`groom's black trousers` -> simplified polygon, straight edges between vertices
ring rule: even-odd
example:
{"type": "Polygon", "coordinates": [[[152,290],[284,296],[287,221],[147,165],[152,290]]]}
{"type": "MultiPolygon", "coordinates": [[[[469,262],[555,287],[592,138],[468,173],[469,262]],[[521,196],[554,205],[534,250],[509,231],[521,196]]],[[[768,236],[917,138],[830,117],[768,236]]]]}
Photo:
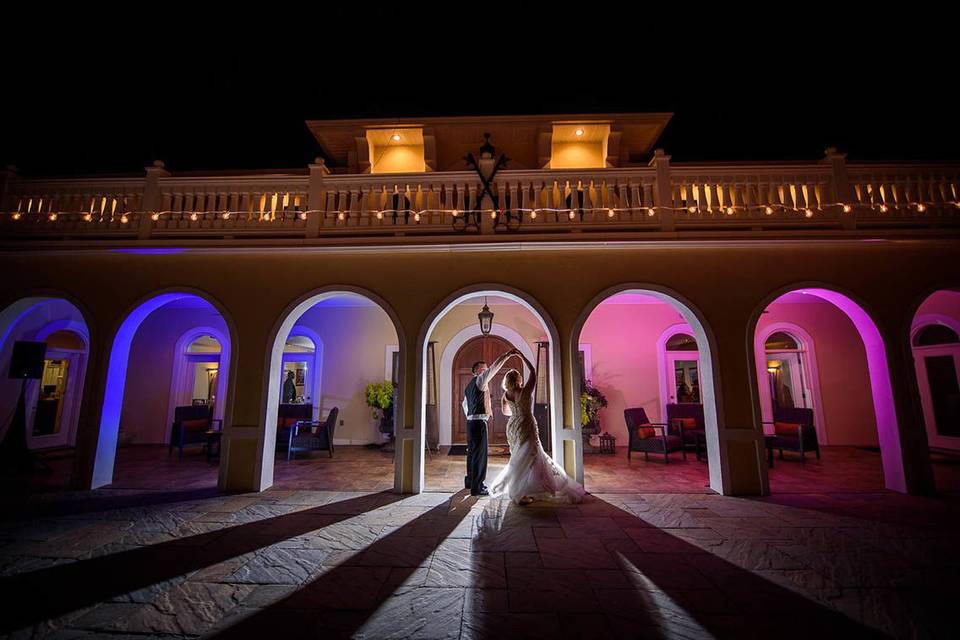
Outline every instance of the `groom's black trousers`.
{"type": "Polygon", "coordinates": [[[474,493],[478,493],[483,486],[487,471],[487,450],[488,446],[487,425],[486,421],[480,420],[468,420],[466,425],[467,429],[467,474],[465,478],[465,485],[474,493]]]}

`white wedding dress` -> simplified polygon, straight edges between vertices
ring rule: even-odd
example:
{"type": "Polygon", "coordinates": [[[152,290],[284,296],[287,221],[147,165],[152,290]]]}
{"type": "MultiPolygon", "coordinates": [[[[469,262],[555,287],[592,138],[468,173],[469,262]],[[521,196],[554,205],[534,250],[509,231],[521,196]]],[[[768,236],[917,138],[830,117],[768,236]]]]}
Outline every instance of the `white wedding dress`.
{"type": "Polygon", "coordinates": [[[583,487],[569,476],[543,449],[539,439],[537,423],[533,414],[533,388],[519,390],[520,395],[519,402],[515,403],[505,398],[511,412],[506,429],[506,433],[510,451],[509,464],[498,474],[491,487],[490,492],[492,496],[506,494],[513,502],[518,503],[524,498],[547,498],[561,495],[571,502],[579,502],[585,494],[583,487]]]}

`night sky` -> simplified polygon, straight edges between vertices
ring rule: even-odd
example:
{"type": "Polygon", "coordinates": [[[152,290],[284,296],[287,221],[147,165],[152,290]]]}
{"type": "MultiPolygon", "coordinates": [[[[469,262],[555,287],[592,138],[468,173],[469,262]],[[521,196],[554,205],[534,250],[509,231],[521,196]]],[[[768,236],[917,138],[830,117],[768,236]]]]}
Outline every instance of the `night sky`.
{"type": "Polygon", "coordinates": [[[301,168],[320,152],[304,124],[305,119],[373,117],[667,111],[675,114],[659,143],[676,161],[819,160],[827,146],[838,146],[852,160],[960,160],[960,130],[954,93],[957,88],[956,57],[944,39],[941,46],[914,47],[908,55],[901,46],[815,46],[816,52],[748,43],[731,51],[725,46],[694,55],[674,45],[658,54],[645,48],[603,53],[595,57],[531,55],[520,59],[513,50],[504,61],[483,62],[467,50],[421,51],[414,56],[387,55],[384,63],[363,62],[364,56],[337,56],[328,48],[280,48],[264,54],[227,47],[200,52],[155,51],[135,53],[111,46],[84,47],[54,56],[23,52],[6,68],[7,112],[2,121],[0,161],[17,166],[23,175],[138,173],[155,159],[163,159],[170,171],[301,168]]]}

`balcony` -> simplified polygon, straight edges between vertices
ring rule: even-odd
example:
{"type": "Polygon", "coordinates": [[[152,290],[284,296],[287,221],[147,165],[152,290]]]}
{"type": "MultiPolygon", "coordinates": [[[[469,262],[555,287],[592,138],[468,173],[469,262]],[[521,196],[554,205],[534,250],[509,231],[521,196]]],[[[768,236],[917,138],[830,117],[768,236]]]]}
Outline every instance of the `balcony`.
{"type": "Polygon", "coordinates": [[[462,171],[397,174],[331,174],[322,163],[301,172],[237,175],[175,176],[158,166],[148,168],[145,176],[123,178],[29,179],[7,172],[3,184],[0,242],[11,248],[27,243],[138,244],[238,242],[242,243],[357,244],[613,239],[659,239],[886,234],[936,235],[956,230],[960,219],[960,166],[913,164],[847,164],[843,156],[832,152],[820,162],[780,164],[674,164],[659,151],[648,166],[581,170],[501,170],[490,185],[497,198],[482,197],[483,185],[475,173],[462,171]]]}

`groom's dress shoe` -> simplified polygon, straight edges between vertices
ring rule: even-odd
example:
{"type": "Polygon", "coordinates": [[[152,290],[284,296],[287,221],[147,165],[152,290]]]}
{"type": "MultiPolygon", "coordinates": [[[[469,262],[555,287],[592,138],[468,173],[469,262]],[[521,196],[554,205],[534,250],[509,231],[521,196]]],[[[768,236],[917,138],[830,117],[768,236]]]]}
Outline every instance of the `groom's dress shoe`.
{"type": "Polygon", "coordinates": [[[489,488],[483,487],[476,492],[471,491],[471,496],[489,496],[490,494],[488,489],[489,488]]]}

